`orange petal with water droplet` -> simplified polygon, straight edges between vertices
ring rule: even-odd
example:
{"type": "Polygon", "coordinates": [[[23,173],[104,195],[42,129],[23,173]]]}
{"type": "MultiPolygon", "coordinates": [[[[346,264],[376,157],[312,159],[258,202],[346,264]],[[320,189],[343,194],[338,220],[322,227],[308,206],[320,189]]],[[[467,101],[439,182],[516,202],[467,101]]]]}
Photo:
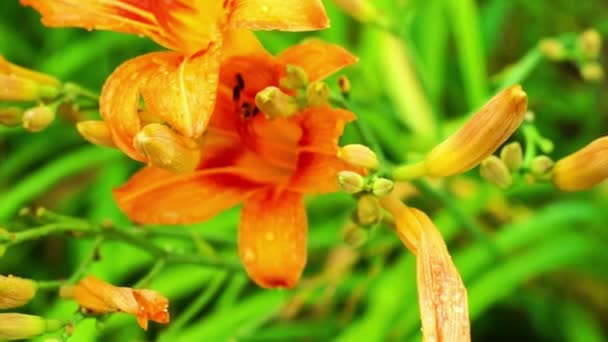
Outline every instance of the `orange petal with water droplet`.
{"type": "Polygon", "coordinates": [[[243,207],[240,221],[238,242],[239,246],[239,255],[249,276],[260,286],[266,288],[291,288],[296,285],[306,264],[307,252],[307,218],[301,194],[293,192],[280,192],[273,190],[259,191],[246,201],[243,207]]]}
{"type": "Polygon", "coordinates": [[[234,0],[233,5],[233,11],[230,18],[230,26],[238,28],[246,28],[256,30],[305,31],[322,29],[329,27],[329,21],[322,3],[320,0],[234,0]]]}
{"type": "Polygon", "coordinates": [[[311,81],[323,79],[338,71],[343,68],[356,63],[358,59],[345,49],[338,45],[327,43],[318,39],[308,39],[302,43],[292,46],[277,56],[278,60],[285,64],[291,64],[302,67],[307,72],[308,76],[311,81]]]}
{"type": "Polygon", "coordinates": [[[218,83],[220,63],[220,46],[212,43],[209,48],[190,57],[184,57],[176,54],[171,58],[164,58],[162,63],[150,77],[142,92],[147,110],[161,117],[174,129],[187,137],[196,138],[202,135],[208,124],[214,108],[218,83]]]}
{"type": "Polygon", "coordinates": [[[120,209],[134,221],[141,223],[156,224],[172,224],[195,223],[207,220],[219,213],[243,201],[261,186],[257,183],[246,180],[240,176],[239,171],[227,168],[199,170],[189,174],[179,174],[152,167],[145,167],[131,178],[127,183],[114,191],[114,196],[120,209]]]}

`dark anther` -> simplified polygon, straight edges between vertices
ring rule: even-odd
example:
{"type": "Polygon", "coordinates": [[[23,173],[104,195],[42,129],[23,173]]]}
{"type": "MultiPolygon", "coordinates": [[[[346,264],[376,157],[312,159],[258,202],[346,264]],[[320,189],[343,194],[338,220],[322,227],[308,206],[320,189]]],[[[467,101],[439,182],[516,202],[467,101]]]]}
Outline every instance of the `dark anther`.
{"type": "Polygon", "coordinates": [[[253,111],[252,115],[254,116],[260,113],[260,111],[258,107],[256,105],[253,110],[253,111]]]}
{"type": "Polygon", "coordinates": [[[253,109],[251,103],[247,102],[243,102],[240,108],[242,116],[246,118],[250,117],[252,114],[253,109]]]}
{"type": "Polygon", "coordinates": [[[236,74],[237,84],[241,91],[242,90],[245,88],[245,83],[243,78],[241,74],[239,73],[236,74]]]}
{"type": "Polygon", "coordinates": [[[235,85],[233,89],[232,97],[233,101],[239,101],[241,93],[241,87],[240,89],[238,85],[235,85]]]}

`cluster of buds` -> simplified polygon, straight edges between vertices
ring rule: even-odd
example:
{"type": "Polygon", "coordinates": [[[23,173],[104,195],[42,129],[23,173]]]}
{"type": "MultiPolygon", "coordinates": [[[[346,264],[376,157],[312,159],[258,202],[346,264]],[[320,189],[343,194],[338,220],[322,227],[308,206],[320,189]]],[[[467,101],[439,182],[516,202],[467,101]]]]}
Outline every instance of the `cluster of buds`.
{"type": "Polygon", "coordinates": [[[59,80],[51,76],[23,68],[7,61],[0,54],[0,105],[2,101],[11,102],[6,106],[0,106],[0,124],[7,126],[16,126],[21,125],[27,130],[31,132],[37,132],[42,130],[48,126],[54,119],[59,103],[54,100],[61,94],[62,85],[59,80]],[[31,102],[35,102],[38,104],[31,107],[31,102]],[[19,105],[14,105],[14,102],[19,102],[19,105]]]}
{"type": "Polygon", "coordinates": [[[578,66],[581,76],[584,80],[593,81],[598,81],[604,78],[604,72],[602,67],[598,60],[601,52],[602,42],[602,38],[599,32],[593,29],[589,29],[578,35],[568,35],[558,38],[545,38],[539,42],[538,47],[541,53],[547,58],[554,61],[565,61],[574,63],[578,66]]]}

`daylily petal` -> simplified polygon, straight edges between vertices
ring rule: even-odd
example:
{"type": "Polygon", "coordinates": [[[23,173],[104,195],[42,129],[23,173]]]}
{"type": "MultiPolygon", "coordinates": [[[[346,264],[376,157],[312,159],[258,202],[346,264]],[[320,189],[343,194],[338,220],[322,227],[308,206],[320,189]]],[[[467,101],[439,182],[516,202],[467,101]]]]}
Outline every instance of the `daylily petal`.
{"type": "Polygon", "coordinates": [[[151,10],[151,4],[156,1],[144,0],[58,0],[54,1],[46,0],[21,0],[21,5],[29,5],[42,14],[42,20],[45,25],[57,27],[81,27],[89,30],[93,29],[110,30],[120,32],[145,35],[151,38],[163,46],[174,48],[173,44],[158,25],[155,17],[151,10]]]}
{"type": "Polygon", "coordinates": [[[274,190],[260,191],[247,200],[242,210],[239,232],[239,254],[249,276],[259,285],[266,288],[290,288],[296,285],[305,266],[307,255],[307,218],[301,194],[293,192],[279,192],[274,190]]]}
{"type": "Polygon", "coordinates": [[[105,82],[100,98],[100,111],[109,128],[115,143],[121,150],[134,159],[144,161],[145,158],[136,151],[133,145],[133,139],[142,127],[138,113],[142,88],[157,69],[159,61],[176,58],[176,54],[169,52],[157,52],[143,55],[125,62],[115,70],[105,82]]]}
{"type": "Polygon", "coordinates": [[[470,341],[470,332],[468,312],[467,292],[459,273],[450,256],[442,236],[426,214],[416,209],[411,209],[416,217],[420,228],[420,239],[418,247],[417,264],[417,279],[420,310],[422,319],[423,333],[425,341],[470,341]]]}
{"type": "Polygon", "coordinates": [[[303,134],[299,144],[301,150],[313,150],[320,153],[336,154],[338,150],[338,142],[340,137],[343,133],[346,124],[356,119],[356,117],[352,112],[341,109],[334,109],[327,105],[322,107],[306,109],[300,113],[300,123],[303,130],[303,134]]]}
{"type": "Polygon", "coordinates": [[[222,46],[222,60],[225,60],[233,56],[241,56],[255,54],[264,54],[269,55],[256,36],[252,31],[245,29],[229,29],[224,32],[222,46]]]}
{"type": "Polygon", "coordinates": [[[338,45],[327,43],[321,40],[312,38],[287,49],[277,56],[278,60],[285,64],[290,64],[300,66],[307,72],[308,76],[311,81],[323,79],[338,71],[343,68],[356,63],[358,58],[353,55],[345,49],[338,45]]]}
{"type": "Polygon", "coordinates": [[[161,63],[151,76],[142,91],[147,110],[161,117],[177,131],[188,137],[196,138],[202,134],[208,125],[214,106],[218,84],[220,48],[219,44],[211,44],[209,48],[190,57],[185,57],[175,54],[170,58],[159,59],[161,63]]]}
{"type": "Polygon", "coordinates": [[[179,174],[152,167],[146,167],[133,176],[126,184],[119,188],[114,190],[114,196],[120,209],[135,222],[154,224],[178,224],[202,222],[227,209],[243,201],[260,187],[259,183],[246,180],[238,176],[239,170],[232,170],[228,168],[218,169],[201,170],[188,174],[179,174]]]}
{"type": "Polygon", "coordinates": [[[346,170],[354,169],[349,165],[335,156],[321,154],[308,152],[302,152],[298,157],[297,169],[288,183],[287,188],[292,191],[315,194],[319,194],[335,192],[339,189],[337,178],[338,172],[346,170]]]}
{"type": "Polygon", "coordinates": [[[322,3],[320,0],[235,0],[233,3],[233,11],[230,18],[230,23],[232,27],[261,30],[306,31],[327,28],[329,25],[329,21],[322,3]]]}

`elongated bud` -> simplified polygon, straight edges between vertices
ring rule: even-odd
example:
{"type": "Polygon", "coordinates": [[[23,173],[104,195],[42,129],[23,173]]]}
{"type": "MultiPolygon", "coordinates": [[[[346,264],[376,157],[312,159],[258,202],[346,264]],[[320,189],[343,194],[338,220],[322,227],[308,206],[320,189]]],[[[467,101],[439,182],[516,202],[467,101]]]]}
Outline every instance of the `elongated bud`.
{"type": "Polygon", "coordinates": [[[50,88],[46,86],[42,86],[35,82],[30,80],[11,75],[6,75],[0,74],[0,101],[30,101],[39,99],[42,97],[49,97],[50,88]]]}
{"type": "Polygon", "coordinates": [[[359,144],[350,144],[340,148],[337,154],[339,158],[353,166],[361,167],[369,169],[379,169],[380,164],[376,155],[369,147],[359,144]]]}
{"type": "Polygon", "coordinates": [[[604,77],[604,73],[603,68],[601,64],[597,62],[585,62],[580,68],[581,77],[585,80],[593,82],[602,80],[604,77]]]}
{"type": "Polygon", "coordinates": [[[567,52],[565,46],[559,40],[551,38],[546,38],[541,40],[538,44],[538,48],[543,55],[550,60],[557,61],[561,61],[565,59],[567,55],[567,52]]]}
{"type": "Polygon", "coordinates": [[[22,120],[23,126],[27,131],[34,132],[38,132],[43,130],[51,124],[55,118],[55,110],[48,106],[43,105],[31,108],[25,111],[22,120]]]}
{"type": "Polygon", "coordinates": [[[0,313],[0,340],[19,340],[32,338],[45,333],[55,331],[62,327],[61,321],[48,319],[37,316],[15,313],[0,313]]]}
{"type": "Polygon", "coordinates": [[[275,118],[287,117],[291,116],[299,111],[299,107],[295,98],[281,91],[279,88],[270,86],[261,91],[257,94],[255,99],[256,105],[267,117],[272,119],[275,118]]]}
{"type": "Polygon", "coordinates": [[[7,276],[0,275],[0,309],[5,309],[18,307],[26,304],[35,296],[37,287],[35,282],[31,280],[12,276],[11,275],[7,276]]]}
{"type": "Polygon", "coordinates": [[[61,82],[56,78],[50,75],[39,72],[25,68],[9,62],[0,55],[0,74],[9,75],[14,75],[14,76],[33,81],[37,83],[51,87],[57,89],[61,86],[61,82]]]}
{"type": "Polygon", "coordinates": [[[578,44],[580,51],[584,58],[591,60],[598,58],[601,50],[602,40],[601,36],[599,32],[593,29],[590,29],[585,31],[579,36],[578,40],[578,44]]]}
{"type": "Polygon", "coordinates": [[[350,194],[354,194],[363,191],[365,184],[365,180],[362,176],[355,172],[349,171],[340,171],[338,174],[338,183],[341,189],[345,192],[350,194]]]}
{"type": "Polygon", "coordinates": [[[200,148],[196,142],[188,138],[181,136],[168,127],[162,124],[153,123],[145,126],[134,138],[134,146],[138,152],[145,156],[149,163],[157,167],[166,169],[174,172],[181,173],[193,171],[198,165],[200,158],[200,148]]]}
{"type": "Polygon", "coordinates": [[[350,221],[346,226],[343,231],[343,239],[345,243],[354,248],[358,248],[362,246],[368,240],[369,234],[368,230],[350,221]]]}
{"type": "Polygon", "coordinates": [[[508,144],[502,148],[500,155],[501,160],[502,160],[510,172],[514,172],[520,169],[523,163],[523,151],[520,142],[514,142],[509,144],[508,144]]]}
{"type": "Polygon", "coordinates": [[[554,166],[554,162],[549,156],[541,155],[534,158],[530,166],[530,171],[534,176],[538,178],[542,178],[548,175],[551,171],[554,166]]]}
{"type": "Polygon", "coordinates": [[[334,3],[343,11],[347,14],[356,19],[364,23],[373,21],[378,17],[378,12],[375,7],[371,4],[369,0],[334,0],[334,3]]]}
{"type": "Polygon", "coordinates": [[[566,191],[578,191],[588,189],[605,180],[608,176],[608,137],[603,137],[593,141],[588,145],[574,153],[560,160],[554,165],[552,182],[560,189],[566,191]]]}
{"type": "Polygon", "coordinates": [[[342,75],[338,77],[337,82],[341,93],[346,97],[349,95],[352,87],[350,81],[347,76],[343,75],[342,75]]]}
{"type": "Polygon", "coordinates": [[[88,121],[82,121],[77,123],[77,129],[78,131],[84,139],[96,145],[108,147],[115,147],[110,131],[107,125],[104,121],[94,120],[90,120],[88,121]]]}
{"type": "Polygon", "coordinates": [[[22,119],[23,113],[23,109],[16,107],[8,107],[4,108],[0,108],[0,124],[7,126],[16,126],[22,123],[22,119]]]}
{"type": "Polygon", "coordinates": [[[285,70],[285,76],[279,80],[281,87],[288,89],[294,89],[292,90],[304,88],[308,83],[308,76],[305,70],[302,68],[294,65],[288,64],[285,70]]]}
{"type": "Polygon", "coordinates": [[[358,199],[357,205],[357,209],[356,213],[357,223],[363,226],[370,226],[379,223],[382,219],[383,214],[383,210],[377,197],[373,195],[369,194],[365,194],[358,199]]]}
{"type": "Polygon", "coordinates": [[[490,183],[495,185],[503,189],[508,188],[512,183],[512,177],[507,167],[503,161],[499,158],[495,156],[490,156],[483,161],[480,165],[480,175],[490,183]]]}
{"type": "Polygon", "coordinates": [[[330,93],[329,86],[324,82],[320,81],[316,81],[308,85],[306,92],[308,106],[313,107],[317,107],[328,104],[330,93]]]}
{"type": "Polygon", "coordinates": [[[429,153],[424,161],[427,175],[439,177],[445,177],[461,173],[470,170],[496,151],[515,131],[523,121],[527,106],[527,96],[520,86],[516,85],[502,91],[495,96],[482,107],[463,127],[437,146],[429,153]]]}
{"type": "Polygon", "coordinates": [[[379,197],[383,197],[391,193],[395,186],[394,182],[388,179],[384,178],[379,178],[375,180],[374,181],[372,185],[372,192],[375,196],[379,197]]]}

